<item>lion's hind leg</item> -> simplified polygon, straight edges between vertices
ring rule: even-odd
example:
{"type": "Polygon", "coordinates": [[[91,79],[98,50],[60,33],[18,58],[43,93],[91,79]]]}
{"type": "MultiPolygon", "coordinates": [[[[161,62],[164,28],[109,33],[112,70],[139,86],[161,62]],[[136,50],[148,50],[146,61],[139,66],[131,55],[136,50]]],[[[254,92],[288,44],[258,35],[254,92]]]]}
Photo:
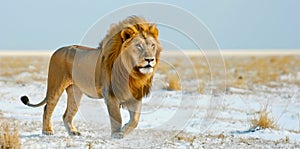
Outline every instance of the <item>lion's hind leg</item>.
{"type": "Polygon", "coordinates": [[[70,136],[71,135],[81,135],[74,126],[73,123],[73,119],[77,112],[80,105],[81,99],[83,94],[79,88],[75,85],[70,85],[70,86],[66,88],[66,91],[68,96],[67,107],[65,112],[63,116],[63,118],[64,124],[70,136]]]}
{"type": "MultiPolygon", "coordinates": [[[[42,133],[46,135],[53,135],[54,133],[52,126],[52,115],[55,107],[64,89],[65,88],[55,87],[51,91],[47,92],[47,97],[46,95],[47,101],[47,103],[44,108],[43,121],[43,129],[42,133]]],[[[50,88],[49,86],[48,88],[50,88]]]]}

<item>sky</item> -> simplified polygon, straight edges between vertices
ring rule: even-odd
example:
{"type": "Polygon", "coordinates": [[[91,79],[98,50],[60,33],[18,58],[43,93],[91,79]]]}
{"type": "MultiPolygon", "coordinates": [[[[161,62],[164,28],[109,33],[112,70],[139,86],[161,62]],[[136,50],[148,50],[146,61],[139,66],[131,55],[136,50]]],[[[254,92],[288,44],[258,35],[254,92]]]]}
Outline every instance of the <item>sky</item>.
{"type": "MultiPolygon", "coordinates": [[[[186,12],[193,16],[203,24],[210,33],[220,49],[300,49],[300,0],[212,0],[198,0],[182,1],[166,0],[164,1],[151,1],[158,3],[166,4],[186,12]]],[[[65,45],[76,44],[80,44],[86,35],[94,25],[108,17],[113,13],[137,3],[143,3],[146,1],[134,0],[113,0],[109,1],[93,0],[86,1],[82,0],[54,0],[50,1],[32,0],[21,1],[21,0],[0,1],[0,50],[53,50],[65,45]]],[[[190,35],[183,32],[178,28],[167,27],[163,25],[158,25],[160,32],[159,36],[167,43],[185,49],[193,49],[198,47],[193,42],[190,35]]],[[[170,15],[161,9],[148,10],[153,11],[159,17],[166,20],[176,20],[178,24],[191,25],[191,22],[181,15],[175,13],[170,15]]],[[[125,11],[121,16],[140,15],[138,9],[134,9],[127,13],[125,11]]],[[[106,33],[102,32],[96,35],[95,40],[100,41],[106,33]]],[[[106,22],[101,29],[107,30],[110,24],[117,22],[106,22]]],[[[151,15],[147,16],[142,16],[146,18],[156,18],[151,15]]],[[[93,43],[87,46],[98,46],[93,43]]],[[[196,32],[199,28],[193,26],[196,32]]],[[[174,24],[166,24],[172,26],[174,24]]]]}

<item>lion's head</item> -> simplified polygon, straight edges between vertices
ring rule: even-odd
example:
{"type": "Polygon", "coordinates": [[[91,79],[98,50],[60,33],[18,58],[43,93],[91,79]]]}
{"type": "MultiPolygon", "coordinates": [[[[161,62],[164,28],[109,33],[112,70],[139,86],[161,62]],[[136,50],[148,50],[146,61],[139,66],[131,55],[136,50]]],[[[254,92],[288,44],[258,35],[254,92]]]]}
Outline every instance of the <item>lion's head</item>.
{"type": "MultiPolygon", "coordinates": [[[[144,19],[140,17],[135,16],[131,16],[118,24],[112,26],[108,34],[104,40],[100,44],[100,49],[109,49],[108,54],[111,62],[116,63],[118,58],[120,59],[122,63],[127,65],[126,67],[127,71],[137,71],[142,74],[146,75],[151,74],[156,67],[160,57],[160,53],[162,49],[159,42],[158,37],[158,30],[154,24],[148,22],[144,19]]],[[[108,69],[112,69],[113,65],[109,65],[108,69]]]]}
{"type": "Polygon", "coordinates": [[[139,28],[140,26],[140,31],[135,29],[137,28],[134,26],[129,27],[123,30],[122,29],[121,36],[123,41],[122,48],[122,59],[124,54],[124,57],[123,62],[126,61],[130,62],[133,69],[133,70],[142,74],[147,75],[151,74],[156,67],[159,60],[159,55],[161,50],[160,45],[157,39],[158,33],[157,29],[154,25],[142,24],[138,24],[139,28]]]}
{"type": "Polygon", "coordinates": [[[115,25],[112,25],[107,35],[100,44],[100,49],[104,50],[104,55],[106,62],[106,70],[110,77],[109,82],[115,93],[116,94],[122,93],[126,92],[124,88],[118,86],[127,84],[131,92],[135,98],[140,98],[143,96],[148,94],[151,86],[151,83],[154,72],[160,59],[160,53],[162,50],[160,43],[158,39],[158,30],[154,24],[148,22],[143,18],[135,16],[131,16],[115,25]]]}

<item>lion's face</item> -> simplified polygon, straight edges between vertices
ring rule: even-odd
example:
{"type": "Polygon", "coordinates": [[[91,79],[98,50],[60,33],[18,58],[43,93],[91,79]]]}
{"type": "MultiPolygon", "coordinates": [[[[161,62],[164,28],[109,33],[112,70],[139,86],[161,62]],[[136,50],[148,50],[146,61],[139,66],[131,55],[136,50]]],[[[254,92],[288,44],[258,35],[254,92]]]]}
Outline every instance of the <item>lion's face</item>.
{"type": "Polygon", "coordinates": [[[129,51],[131,51],[131,55],[133,62],[135,68],[138,69],[139,72],[143,74],[151,74],[153,71],[154,67],[156,67],[156,57],[158,50],[158,44],[156,40],[152,37],[147,38],[145,39],[138,36],[133,39],[130,45],[127,49],[129,51]]]}
{"type": "Polygon", "coordinates": [[[145,34],[140,33],[136,35],[136,34],[132,37],[124,41],[123,46],[123,51],[127,58],[126,58],[128,63],[128,61],[132,64],[132,68],[140,73],[145,75],[152,74],[154,70],[156,67],[160,53],[160,44],[155,37],[151,34],[147,34],[145,34]]]}

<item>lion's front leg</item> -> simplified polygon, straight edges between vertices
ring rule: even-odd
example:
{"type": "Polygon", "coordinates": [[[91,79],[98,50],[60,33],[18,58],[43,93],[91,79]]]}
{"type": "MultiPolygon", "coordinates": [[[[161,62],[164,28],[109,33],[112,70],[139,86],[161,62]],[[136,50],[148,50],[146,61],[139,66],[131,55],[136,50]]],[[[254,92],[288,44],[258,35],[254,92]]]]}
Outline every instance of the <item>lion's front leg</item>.
{"type": "Polygon", "coordinates": [[[115,98],[108,98],[107,100],[106,98],[106,103],[108,111],[110,117],[111,129],[111,134],[112,138],[117,138],[119,139],[124,137],[123,132],[121,130],[122,124],[122,120],[120,112],[120,105],[117,99],[115,98]]]}
{"type": "Polygon", "coordinates": [[[134,101],[131,101],[125,105],[128,109],[130,115],[130,119],[128,123],[123,126],[121,130],[124,134],[125,135],[129,134],[132,131],[137,127],[139,120],[140,116],[141,108],[142,103],[141,100],[135,100],[134,98],[134,101]]]}

